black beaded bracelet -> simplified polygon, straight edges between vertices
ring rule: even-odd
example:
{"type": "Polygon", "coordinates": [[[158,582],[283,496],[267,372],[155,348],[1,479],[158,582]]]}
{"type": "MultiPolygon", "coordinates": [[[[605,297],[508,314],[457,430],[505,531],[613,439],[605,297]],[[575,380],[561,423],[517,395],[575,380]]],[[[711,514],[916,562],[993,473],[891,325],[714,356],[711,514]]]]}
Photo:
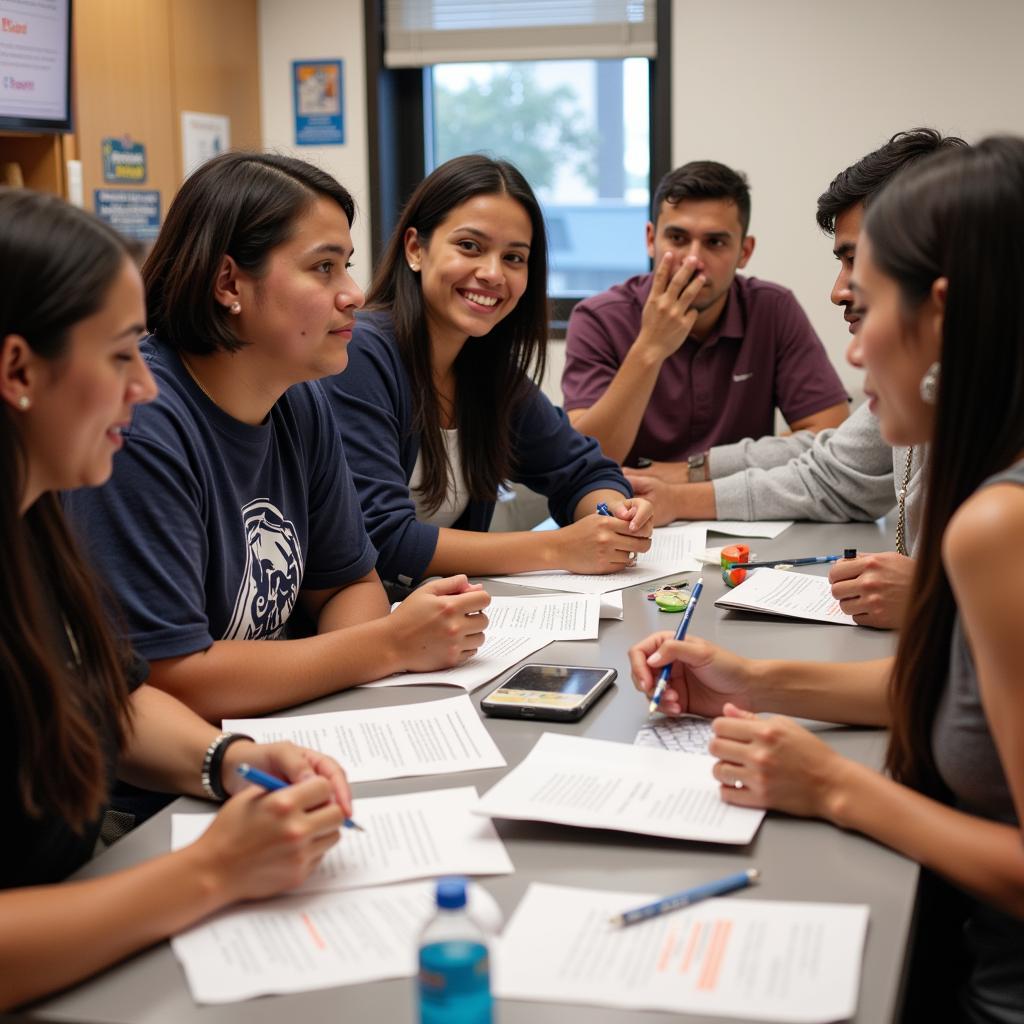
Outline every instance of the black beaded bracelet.
{"type": "Polygon", "coordinates": [[[203,791],[208,798],[220,802],[225,801],[228,797],[221,775],[224,757],[228,748],[235,742],[243,740],[253,740],[251,736],[238,733],[222,733],[212,741],[205,753],[201,770],[201,784],[203,791]]]}

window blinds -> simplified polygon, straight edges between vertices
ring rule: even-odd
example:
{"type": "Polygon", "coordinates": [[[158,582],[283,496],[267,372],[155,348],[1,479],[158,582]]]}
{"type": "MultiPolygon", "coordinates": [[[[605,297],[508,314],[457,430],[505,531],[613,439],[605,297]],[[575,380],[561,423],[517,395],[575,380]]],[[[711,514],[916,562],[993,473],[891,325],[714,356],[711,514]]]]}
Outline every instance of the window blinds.
{"type": "Polygon", "coordinates": [[[656,56],[655,21],[657,0],[385,0],[385,65],[389,67],[419,67],[448,62],[564,59],[607,59],[656,56]]]}

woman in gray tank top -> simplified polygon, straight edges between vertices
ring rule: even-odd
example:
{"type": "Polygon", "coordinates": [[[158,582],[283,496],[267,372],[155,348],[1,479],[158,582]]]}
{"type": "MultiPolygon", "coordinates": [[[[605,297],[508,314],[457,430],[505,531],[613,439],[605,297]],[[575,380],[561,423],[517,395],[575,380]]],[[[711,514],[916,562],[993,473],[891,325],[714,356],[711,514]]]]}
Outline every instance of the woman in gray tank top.
{"type": "MultiPolygon", "coordinates": [[[[892,445],[932,444],[913,597],[895,658],[841,665],[751,661],[694,638],[677,644],[668,633],[654,634],[630,651],[634,682],[647,694],[664,663],[674,663],[662,710],[717,715],[711,747],[724,801],[822,818],[864,833],[915,859],[961,892],[967,920],[951,948],[962,981],[956,1003],[915,1019],[1020,1024],[1024,1021],[1024,638],[1019,609],[1024,605],[1024,307],[1018,295],[1024,276],[1024,139],[997,136],[966,150],[935,154],[897,177],[870,206],[857,251],[854,289],[863,319],[847,357],[866,372],[865,389],[886,440],[892,445]],[[788,717],[756,718],[764,710],[840,722],[889,726],[886,776],[846,760],[788,717]]],[[[926,962],[930,987],[942,983],[944,966],[926,962]]]]}

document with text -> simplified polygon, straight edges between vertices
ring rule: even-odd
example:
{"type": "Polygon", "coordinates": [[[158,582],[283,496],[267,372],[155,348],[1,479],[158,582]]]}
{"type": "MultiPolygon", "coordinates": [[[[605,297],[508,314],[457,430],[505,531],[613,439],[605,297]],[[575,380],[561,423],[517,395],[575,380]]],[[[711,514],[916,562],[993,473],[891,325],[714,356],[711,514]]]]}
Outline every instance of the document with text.
{"type": "Polygon", "coordinates": [[[566,571],[546,572],[530,572],[506,576],[495,576],[490,578],[502,582],[541,589],[579,593],[601,594],[681,573],[699,571],[700,565],[699,556],[706,546],[706,531],[703,526],[664,526],[653,531],[651,548],[638,556],[636,565],[608,575],[575,574],[566,571]]]}
{"type": "Polygon", "coordinates": [[[771,568],[762,568],[749,572],[744,581],[714,602],[717,607],[754,612],[802,620],[856,626],[855,620],[841,611],[838,601],[833,597],[827,577],[771,568]]]}
{"type": "Polygon", "coordinates": [[[494,994],[504,999],[585,1004],[625,1009],[654,1010],[806,1024],[819,1024],[850,1019],[856,1010],[869,907],[862,905],[766,901],[738,896],[713,899],[624,928],[610,925],[609,917],[657,899],[659,894],[610,892],[532,883],[511,918],[500,941],[492,977],[494,994]]]}
{"type": "Polygon", "coordinates": [[[223,720],[223,730],[246,733],[261,743],[287,740],[331,755],[344,767],[350,783],[503,767],[506,763],[467,695],[460,696],[416,704],[287,717],[223,720]]]}
{"type": "Polygon", "coordinates": [[[677,717],[664,717],[656,719],[641,726],[634,740],[634,745],[679,752],[707,755],[709,743],[713,737],[712,724],[710,719],[692,715],[682,715],[677,717]]]}
{"type": "Polygon", "coordinates": [[[715,758],[555,733],[544,733],[526,758],[483,796],[475,810],[490,817],[542,821],[582,827],[603,828],[678,839],[734,844],[749,844],[764,817],[764,811],[732,806],[720,801],[719,784],[711,775],[715,758]]]}
{"type": "MultiPolygon", "coordinates": [[[[343,829],[341,842],[329,850],[318,867],[295,893],[352,889],[449,874],[472,875],[509,874],[515,869],[490,820],[471,813],[479,798],[473,786],[363,799],[357,800],[354,817],[364,831],[343,829]]],[[[196,840],[215,818],[215,814],[173,814],[172,819],[172,849],[178,849],[196,840]]]]}

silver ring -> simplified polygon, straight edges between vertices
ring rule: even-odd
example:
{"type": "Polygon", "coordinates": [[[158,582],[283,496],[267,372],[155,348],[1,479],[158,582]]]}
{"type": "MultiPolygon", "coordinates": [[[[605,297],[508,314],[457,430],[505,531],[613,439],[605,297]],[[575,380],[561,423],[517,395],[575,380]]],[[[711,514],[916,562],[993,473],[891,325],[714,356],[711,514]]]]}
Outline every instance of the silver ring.
{"type": "Polygon", "coordinates": [[[637,565],[637,552],[631,552],[626,566],[633,567],[637,565]]]}

